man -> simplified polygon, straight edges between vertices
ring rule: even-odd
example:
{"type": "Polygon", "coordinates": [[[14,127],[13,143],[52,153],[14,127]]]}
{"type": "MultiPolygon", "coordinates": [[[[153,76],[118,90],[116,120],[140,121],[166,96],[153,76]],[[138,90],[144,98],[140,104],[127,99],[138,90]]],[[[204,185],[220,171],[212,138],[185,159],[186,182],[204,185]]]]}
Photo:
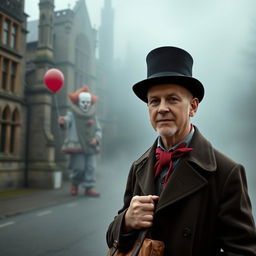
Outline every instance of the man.
{"type": "Polygon", "coordinates": [[[204,96],[204,88],[201,82],[192,77],[192,70],[193,60],[190,54],[182,49],[174,47],[161,47],[151,51],[147,57],[148,78],[132,86],[134,93],[143,101],[147,103],[152,126],[160,134],[151,148],[133,163],[130,171],[124,196],[124,205],[108,228],[107,241],[109,247],[113,246],[115,239],[120,250],[126,251],[132,247],[140,230],[148,228],[153,239],[160,240],[165,243],[165,255],[181,256],[246,255],[256,256],[256,234],[247,187],[245,172],[243,166],[230,159],[215,149],[200,133],[197,127],[191,124],[191,118],[196,114],[198,107],[204,96]]]}
{"type": "Polygon", "coordinates": [[[78,195],[79,184],[85,188],[84,195],[91,197],[99,197],[100,193],[95,190],[96,174],[97,154],[99,154],[99,148],[102,135],[102,130],[96,115],[96,110],[95,105],[98,97],[90,93],[88,86],[84,86],[74,92],[68,94],[71,104],[70,109],[65,116],[61,116],[58,121],[61,127],[66,130],[66,137],[61,151],[70,155],[69,167],[72,171],[70,176],[72,184],[71,189],[71,195],[74,196],[78,195]]]}

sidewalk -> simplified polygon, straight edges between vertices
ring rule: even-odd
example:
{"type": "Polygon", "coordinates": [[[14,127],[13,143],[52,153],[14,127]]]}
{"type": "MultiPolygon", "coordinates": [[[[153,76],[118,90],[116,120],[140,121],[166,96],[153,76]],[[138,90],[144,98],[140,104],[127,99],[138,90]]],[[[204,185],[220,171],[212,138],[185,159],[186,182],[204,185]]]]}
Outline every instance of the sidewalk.
{"type": "Polygon", "coordinates": [[[0,192],[0,219],[1,219],[17,215],[26,212],[55,205],[66,201],[75,200],[70,194],[70,182],[63,182],[62,187],[58,189],[40,189],[24,188],[12,191],[0,192]]]}

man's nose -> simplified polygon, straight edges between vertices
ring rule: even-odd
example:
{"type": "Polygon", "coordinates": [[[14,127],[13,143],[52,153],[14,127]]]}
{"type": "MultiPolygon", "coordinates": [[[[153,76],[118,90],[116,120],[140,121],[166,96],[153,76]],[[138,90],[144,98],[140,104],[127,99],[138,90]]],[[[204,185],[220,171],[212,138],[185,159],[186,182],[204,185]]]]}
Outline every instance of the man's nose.
{"type": "Polygon", "coordinates": [[[164,113],[169,111],[169,108],[167,102],[165,100],[161,100],[160,104],[159,105],[158,112],[160,113],[164,113]]]}

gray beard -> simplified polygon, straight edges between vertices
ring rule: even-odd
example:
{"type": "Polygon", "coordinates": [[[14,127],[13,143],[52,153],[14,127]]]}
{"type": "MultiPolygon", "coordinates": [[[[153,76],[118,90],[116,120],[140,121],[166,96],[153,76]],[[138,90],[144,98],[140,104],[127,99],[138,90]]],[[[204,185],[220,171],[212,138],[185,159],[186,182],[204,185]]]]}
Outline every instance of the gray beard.
{"type": "Polygon", "coordinates": [[[173,128],[170,129],[170,127],[168,130],[162,131],[160,132],[157,128],[157,131],[161,137],[171,137],[175,135],[177,131],[177,128],[175,127],[173,128]]]}

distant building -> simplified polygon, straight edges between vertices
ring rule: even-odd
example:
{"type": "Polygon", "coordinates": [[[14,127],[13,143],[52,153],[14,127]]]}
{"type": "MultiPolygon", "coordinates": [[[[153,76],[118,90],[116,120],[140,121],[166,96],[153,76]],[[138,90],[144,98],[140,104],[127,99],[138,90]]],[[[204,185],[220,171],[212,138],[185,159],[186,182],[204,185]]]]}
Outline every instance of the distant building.
{"type": "MultiPolygon", "coordinates": [[[[105,95],[107,83],[103,75],[106,72],[99,68],[103,65],[96,59],[97,37],[97,32],[91,25],[87,9],[84,0],[78,0],[74,8],[58,11],[54,11],[54,0],[40,0],[39,7],[39,20],[31,21],[26,25],[26,16],[24,12],[24,1],[5,1],[1,0],[0,5],[1,30],[0,55],[0,140],[0,190],[9,189],[22,186],[48,188],[59,187],[63,172],[65,176],[67,157],[60,151],[64,135],[57,125],[58,116],[65,113],[69,107],[69,101],[66,95],[87,83],[93,93],[99,96],[99,100],[97,108],[98,114],[104,129],[105,111],[105,95]],[[44,86],[43,77],[46,71],[54,67],[62,71],[65,78],[65,83],[62,89],[54,95],[44,86]]],[[[101,46],[107,51],[111,46],[101,46]]]]}

